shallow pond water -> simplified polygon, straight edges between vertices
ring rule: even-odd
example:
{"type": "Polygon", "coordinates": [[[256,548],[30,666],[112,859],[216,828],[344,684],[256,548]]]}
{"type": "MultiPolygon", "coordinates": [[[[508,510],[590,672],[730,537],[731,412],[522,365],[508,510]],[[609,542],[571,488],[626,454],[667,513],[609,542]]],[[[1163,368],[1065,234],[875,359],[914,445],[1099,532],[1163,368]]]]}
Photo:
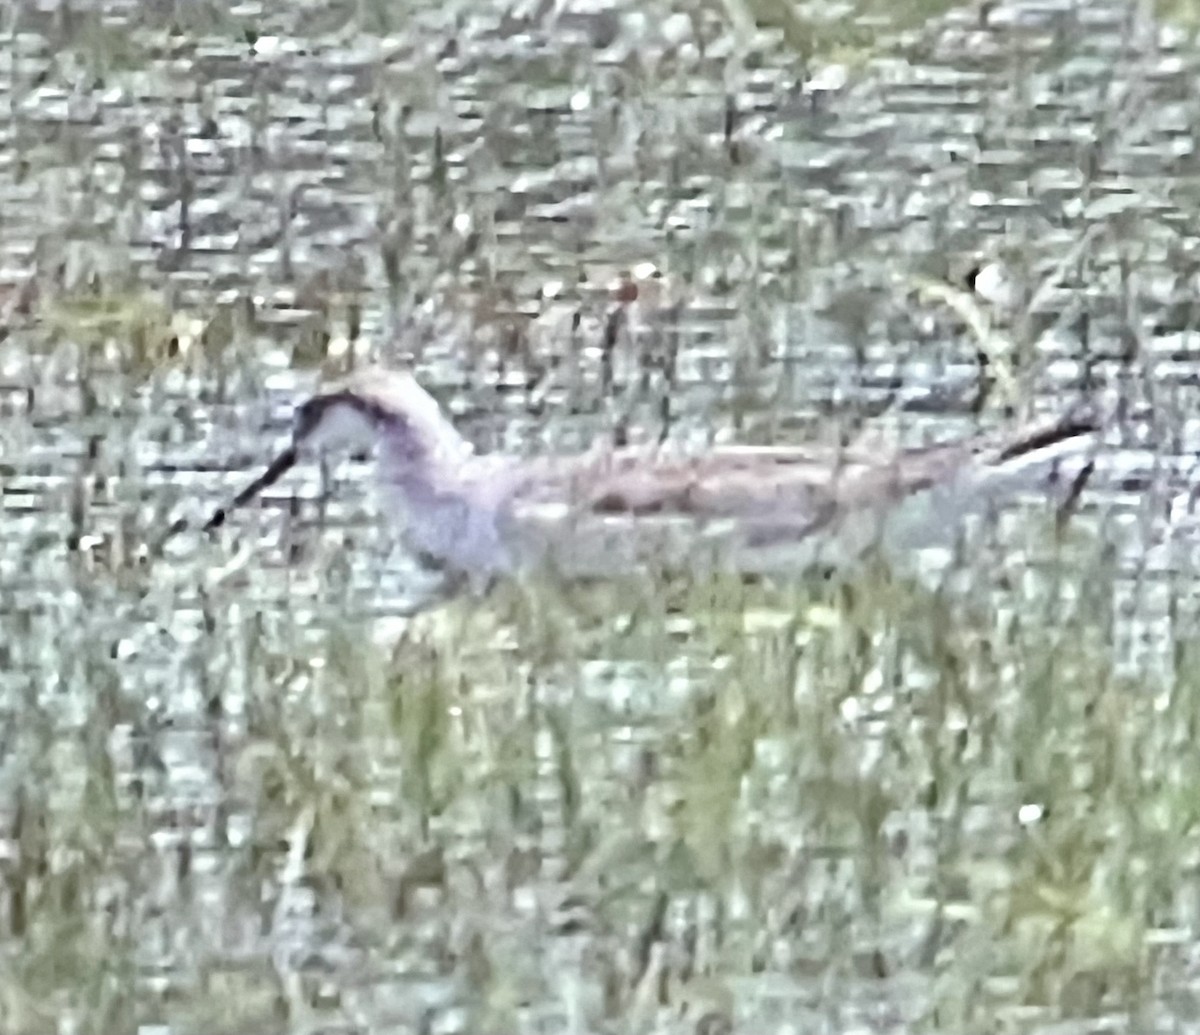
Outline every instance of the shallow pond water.
{"type": "Polygon", "coordinates": [[[0,1029],[7,1032],[1176,1032],[1197,1025],[1196,547],[1187,501],[1197,448],[1195,47],[1178,6],[1157,17],[1144,4],[1024,2],[886,10],[758,3],[357,4],[127,4],[15,5],[0,25],[0,1029]],[[182,535],[161,558],[148,549],[175,518],[204,516],[286,441],[291,410],[324,376],[368,360],[411,364],[480,448],[536,452],[613,441],[784,442],[872,435],[889,447],[959,436],[1092,398],[1112,414],[1103,467],[1065,531],[1033,500],[977,529],[936,578],[880,570],[786,584],[636,579],[579,588],[537,582],[428,609],[428,578],[390,535],[361,459],[306,465],[216,536],[182,535]],[[1018,287],[1015,303],[967,295],[971,271],[995,262],[1018,287]]]}

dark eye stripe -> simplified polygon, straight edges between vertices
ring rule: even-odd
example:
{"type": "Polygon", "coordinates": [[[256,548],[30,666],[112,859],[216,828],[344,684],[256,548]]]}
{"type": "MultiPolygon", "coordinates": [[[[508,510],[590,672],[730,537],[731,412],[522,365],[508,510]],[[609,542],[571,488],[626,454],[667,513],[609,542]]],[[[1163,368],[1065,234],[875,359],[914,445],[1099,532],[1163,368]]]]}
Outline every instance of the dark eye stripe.
{"type": "Polygon", "coordinates": [[[297,419],[303,422],[307,421],[310,427],[318,422],[328,409],[337,404],[344,404],[356,410],[373,421],[383,421],[392,416],[384,407],[372,400],[363,397],[350,390],[342,390],[314,397],[301,405],[297,411],[297,419]]]}

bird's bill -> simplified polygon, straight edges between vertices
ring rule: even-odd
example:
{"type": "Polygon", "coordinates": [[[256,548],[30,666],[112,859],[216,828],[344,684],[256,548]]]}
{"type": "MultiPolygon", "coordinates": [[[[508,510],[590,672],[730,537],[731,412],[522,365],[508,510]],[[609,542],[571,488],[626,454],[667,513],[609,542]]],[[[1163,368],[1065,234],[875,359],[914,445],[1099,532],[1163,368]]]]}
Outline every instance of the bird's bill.
{"type": "MultiPolygon", "coordinates": [[[[297,452],[294,446],[287,449],[274,459],[264,472],[234,497],[227,505],[217,508],[202,527],[202,531],[209,532],[223,525],[229,513],[253,499],[257,495],[280,479],[297,462],[297,452]]],[[[169,528],[151,549],[151,555],[160,555],[167,542],[192,526],[186,518],[180,518],[171,524],[169,528]]]]}
{"type": "Polygon", "coordinates": [[[208,532],[221,526],[227,518],[229,513],[251,501],[265,489],[270,487],[292,468],[297,460],[297,450],[293,447],[289,447],[276,457],[262,474],[243,489],[226,505],[218,508],[202,527],[203,531],[208,532]]]}

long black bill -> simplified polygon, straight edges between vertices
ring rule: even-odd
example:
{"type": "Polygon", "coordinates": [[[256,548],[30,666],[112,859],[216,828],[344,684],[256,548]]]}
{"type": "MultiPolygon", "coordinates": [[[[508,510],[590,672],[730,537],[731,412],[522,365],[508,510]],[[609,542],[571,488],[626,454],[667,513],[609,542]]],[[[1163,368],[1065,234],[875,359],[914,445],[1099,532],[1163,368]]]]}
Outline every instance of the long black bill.
{"type": "MultiPolygon", "coordinates": [[[[297,452],[294,446],[286,449],[278,455],[261,475],[243,489],[225,506],[217,508],[212,515],[201,527],[202,531],[209,532],[223,525],[231,512],[247,503],[264,490],[276,482],[294,466],[297,460],[297,452]]],[[[155,553],[161,553],[162,548],[168,540],[189,527],[189,522],[185,519],[180,519],[172,523],[155,548],[155,553]]]]}
{"type": "Polygon", "coordinates": [[[295,447],[289,447],[278,456],[261,475],[242,490],[225,507],[219,507],[202,527],[202,531],[209,532],[223,525],[229,513],[250,501],[262,491],[275,483],[296,463],[297,453],[295,447]]]}

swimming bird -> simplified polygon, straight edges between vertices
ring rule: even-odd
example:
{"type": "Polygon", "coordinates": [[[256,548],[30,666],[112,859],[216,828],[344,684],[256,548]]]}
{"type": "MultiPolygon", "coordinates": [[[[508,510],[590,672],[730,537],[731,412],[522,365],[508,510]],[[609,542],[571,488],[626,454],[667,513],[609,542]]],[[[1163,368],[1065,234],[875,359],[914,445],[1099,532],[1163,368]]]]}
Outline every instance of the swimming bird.
{"type": "Polygon", "coordinates": [[[691,453],[663,446],[592,449],[571,455],[533,456],[477,453],[411,373],[372,366],[306,400],[296,409],[291,444],[255,479],[203,524],[206,531],[224,525],[230,513],[279,480],[309,448],[375,448],[386,511],[402,522],[405,542],[425,560],[478,587],[542,564],[575,578],[625,574],[645,568],[775,574],[848,563],[876,546],[888,551],[953,544],[962,517],[998,504],[1015,492],[1040,488],[1061,502],[1075,498],[1090,473],[1100,425],[1095,414],[1080,409],[1050,422],[944,444],[886,452],[861,447],[727,446],[691,453]]]}

